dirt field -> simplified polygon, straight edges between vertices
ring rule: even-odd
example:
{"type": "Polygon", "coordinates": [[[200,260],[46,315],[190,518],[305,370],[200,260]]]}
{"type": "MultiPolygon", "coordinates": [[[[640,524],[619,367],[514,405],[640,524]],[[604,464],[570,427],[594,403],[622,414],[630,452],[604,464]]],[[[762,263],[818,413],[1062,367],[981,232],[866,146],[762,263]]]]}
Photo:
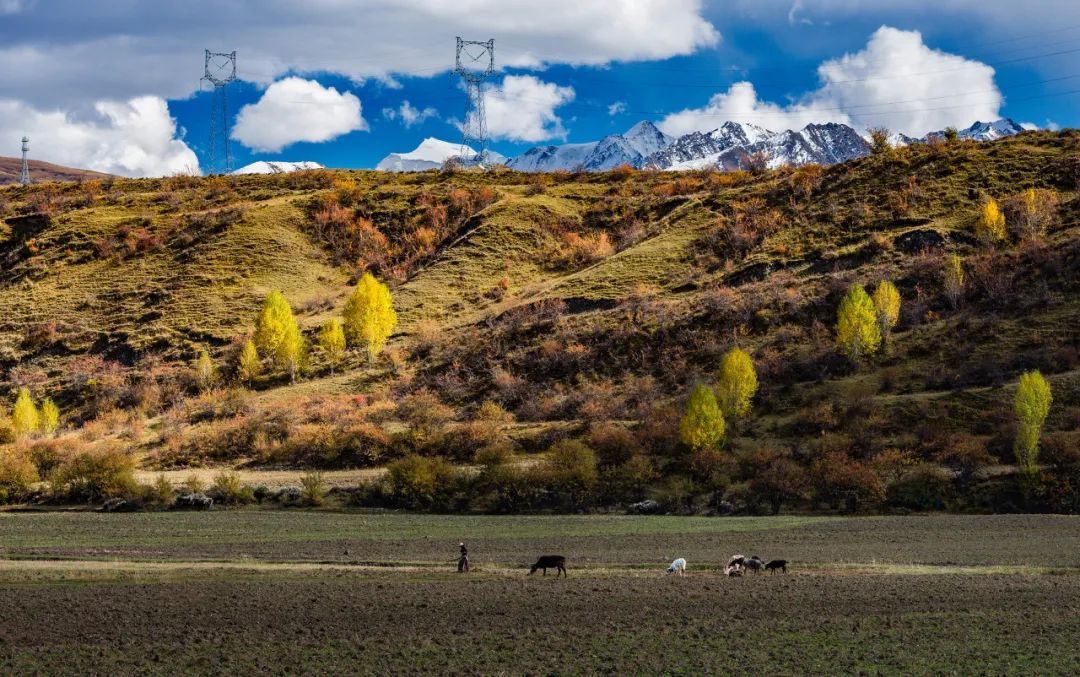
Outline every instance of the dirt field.
{"type": "Polygon", "coordinates": [[[0,673],[365,673],[685,673],[757,671],[779,674],[837,673],[900,674],[1076,674],[1080,669],[1080,519],[1052,517],[770,518],[738,519],[587,517],[460,517],[251,511],[229,513],[132,515],[0,513],[0,618],[20,620],[0,624],[0,673]],[[716,569],[731,552],[792,559],[791,573],[726,579],[716,569]],[[526,577],[521,567],[537,554],[557,551],[570,557],[570,578],[526,577]],[[449,571],[459,539],[469,540],[477,570],[465,577],[449,571]],[[690,576],[681,580],[662,575],[663,564],[677,553],[690,560],[690,576]]]}

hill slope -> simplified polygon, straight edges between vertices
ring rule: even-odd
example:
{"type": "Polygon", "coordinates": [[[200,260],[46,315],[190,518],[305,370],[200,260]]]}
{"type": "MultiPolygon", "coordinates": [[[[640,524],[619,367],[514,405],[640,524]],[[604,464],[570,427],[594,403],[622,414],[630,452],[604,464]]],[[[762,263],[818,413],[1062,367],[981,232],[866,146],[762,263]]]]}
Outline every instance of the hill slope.
{"type": "MultiPolygon", "coordinates": [[[[109,176],[106,174],[89,170],[71,168],[36,160],[29,160],[28,165],[31,181],[35,183],[39,182],[60,181],[76,181],[102,179],[109,176]]],[[[19,183],[21,172],[21,158],[0,157],[0,186],[19,183]]]]}
{"type": "Polygon", "coordinates": [[[119,408],[150,424],[97,433],[138,452],[152,468],[201,464],[376,465],[414,450],[469,462],[477,448],[509,444],[512,453],[532,453],[565,436],[583,436],[607,466],[640,456],[665,476],[691,482],[684,491],[745,501],[771,500],[760,478],[789,462],[809,474],[784,486],[782,500],[833,496],[820,487],[832,465],[873,472],[885,486],[913,472],[967,472],[955,455],[967,453],[978,468],[1011,461],[1010,402],[1018,373],[1036,367],[1049,377],[1056,397],[1047,426],[1069,446],[1080,426],[1080,264],[1080,133],[1027,133],[997,142],[919,145],[826,168],[781,169],[758,175],[713,172],[526,175],[506,170],[394,176],[373,172],[303,172],[286,176],[116,181],[107,186],[10,188],[0,193],[7,212],[7,233],[0,233],[1,363],[9,388],[24,384],[58,397],[72,426],[119,408]],[[299,384],[270,373],[254,383],[256,392],[184,396],[189,367],[198,349],[209,349],[228,378],[235,343],[250,327],[262,296],[275,287],[286,294],[311,340],[322,321],[340,313],[352,278],[365,267],[391,283],[400,322],[385,359],[370,364],[355,353],[334,374],[316,351],[299,384]],[[690,454],[677,443],[678,416],[692,385],[712,381],[720,357],[735,344],[752,353],[761,383],[751,418],[730,422],[727,449],[719,455],[690,454]],[[903,300],[902,316],[883,352],[857,366],[838,355],[831,333],[839,300],[853,282],[871,286],[886,278],[896,283],[903,300]],[[991,196],[1003,203],[1012,232],[1007,243],[986,247],[971,234],[980,203],[991,196]],[[1025,234],[1020,191],[1042,189],[1056,201],[1025,234]],[[954,307],[942,286],[945,255],[960,254],[967,279],[954,307]],[[489,400],[510,412],[491,419],[489,400]]]}

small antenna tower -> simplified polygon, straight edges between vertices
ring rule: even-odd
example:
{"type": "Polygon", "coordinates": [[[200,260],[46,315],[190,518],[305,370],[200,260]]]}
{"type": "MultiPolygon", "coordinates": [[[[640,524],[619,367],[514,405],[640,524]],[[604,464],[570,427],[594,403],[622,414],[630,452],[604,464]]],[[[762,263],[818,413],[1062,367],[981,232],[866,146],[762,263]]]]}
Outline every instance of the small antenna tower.
{"type": "Polygon", "coordinates": [[[22,151],[21,172],[20,183],[23,185],[29,185],[31,182],[29,174],[28,160],[29,146],[30,141],[29,137],[25,136],[22,139],[22,151]]]}
{"type": "Polygon", "coordinates": [[[209,129],[208,173],[230,173],[233,167],[228,128],[227,85],[236,79],[236,51],[229,53],[216,53],[206,49],[204,75],[200,82],[208,82],[214,86],[209,129]]]}
{"type": "Polygon", "coordinates": [[[461,152],[461,157],[466,154],[471,144],[476,148],[478,161],[482,164],[486,157],[487,133],[484,93],[484,83],[495,71],[494,39],[485,42],[467,41],[457,36],[455,71],[465,84],[469,99],[469,105],[462,127],[463,136],[461,152]]]}

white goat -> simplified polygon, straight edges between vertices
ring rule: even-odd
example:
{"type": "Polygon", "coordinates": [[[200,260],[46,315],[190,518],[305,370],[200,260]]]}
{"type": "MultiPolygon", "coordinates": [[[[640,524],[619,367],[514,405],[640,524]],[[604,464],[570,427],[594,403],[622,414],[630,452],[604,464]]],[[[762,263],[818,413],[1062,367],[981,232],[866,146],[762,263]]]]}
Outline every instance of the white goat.
{"type": "Polygon", "coordinates": [[[685,574],[687,563],[685,559],[680,557],[674,560],[671,565],[667,570],[667,573],[674,573],[680,576],[685,576],[685,574]]]}

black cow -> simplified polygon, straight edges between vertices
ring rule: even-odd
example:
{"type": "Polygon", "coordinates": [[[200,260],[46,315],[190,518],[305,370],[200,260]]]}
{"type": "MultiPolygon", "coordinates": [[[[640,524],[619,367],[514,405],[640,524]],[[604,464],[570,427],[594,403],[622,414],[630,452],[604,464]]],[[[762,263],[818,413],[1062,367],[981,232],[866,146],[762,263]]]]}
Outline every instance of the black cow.
{"type": "Polygon", "coordinates": [[[535,571],[539,569],[543,570],[543,575],[546,575],[547,568],[554,568],[557,570],[556,577],[561,573],[565,576],[567,575],[566,566],[566,559],[564,556],[550,555],[540,557],[532,566],[529,575],[532,575],[535,571]]]}

